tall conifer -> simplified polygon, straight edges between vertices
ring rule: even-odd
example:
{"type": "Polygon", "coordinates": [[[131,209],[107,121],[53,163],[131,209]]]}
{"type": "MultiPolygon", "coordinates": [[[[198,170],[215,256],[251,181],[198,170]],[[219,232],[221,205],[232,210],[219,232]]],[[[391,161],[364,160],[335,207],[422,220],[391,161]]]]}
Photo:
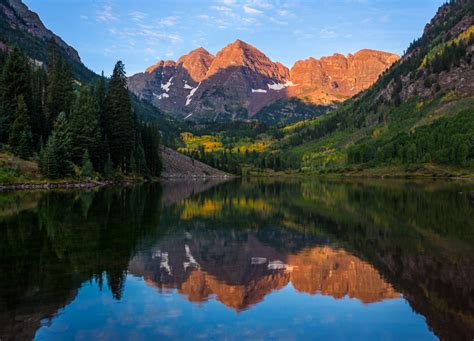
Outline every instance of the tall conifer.
{"type": "Polygon", "coordinates": [[[7,142],[10,132],[11,125],[12,125],[15,118],[15,114],[18,103],[19,96],[23,96],[28,111],[29,101],[31,97],[30,76],[30,67],[28,59],[24,53],[16,46],[9,54],[4,65],[0,83],[0,142],[7,142]]]}
{"type": "Polygon", "coordinates": [[[130,157],[134,142],[133,119],[132,110],[127,87],[127,81],[124,68],[124,64],[120,60],[115,65],[109,86],[105,104],[106,116],[106,135],[108,139],[110,151],[114,164],[121,168],[122,172],[126,173],[129,168],[130,157]]]}
{"type": "Polygon", "coordinates": [[[10,130],[9,143],[11,147],[13,152],[17,155],[23,158],[27,158],[33,156],[33,148],[31,128],[30,129],[29,119],[23,95],[19,95],[18,101],[15,120],[10,130]]]}

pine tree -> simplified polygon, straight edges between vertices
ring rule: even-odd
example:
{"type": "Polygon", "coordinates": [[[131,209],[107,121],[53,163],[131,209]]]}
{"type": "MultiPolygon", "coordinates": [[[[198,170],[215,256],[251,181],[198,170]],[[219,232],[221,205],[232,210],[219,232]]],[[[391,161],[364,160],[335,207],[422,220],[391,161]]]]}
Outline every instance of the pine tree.
{"type": "Polygon", "coordinates": [[[29,119],[23,95],[18,96],[18,101],[15,120],[10,130],[9,143],[14,153],[22,158],[30,158],[33,154],[33,149],[31,127],[30,129],[29,119]]]}
{"type": "Polygon", "coordinates": [[[138,169],[135,157],[135,152],[132,152],[130,158],[130,166],[133,177],[134,176],[138,175],[138,169]]]}
{"type": "Polygon", "coordinates": [[[63,177],[66,176],[72,175],[73,167],[72,165],[70,152],[72,147],[72,142],[70,128],[65,113],[60,113],[54,124],[54,127],[52,135],[55,140],[57,156],[57,161],[59,176],[63,177]]]}
{"type": "Polygon", "coordinates": [[[95,167],[97,167],[101,158],[100,150],[101,138],[99,123],[99,109],[98,105],[95,101],[94,95],[91,89],[85,86],[81,87],[81,88],[74,107],[70,122],[71,130],[72,146],[71,155],[72,161],[78,164],[81,160],[86,150],[90,151],[91,155],[91,159],[95,167]]]}
{"type": "Polygon", "coordinates": [[[22,94],[28,111],[29,101],[31,97],[30,70],[29,62],[25,54],[16,46],[9,54],[4,65],[0,81],[0,142],[7,142],[10,132],[11,125],[12,125],[15,118],[15,114],[18,103],[18,99],[22,94]]]}
{"type": "Polygon", "coordinates": [[[114,164],[121,168],[122,172],[126,173],[128,169],[132,149],[134,142],[134,133],[133,129],[134,125],[131,105],[127,88],[127,81],[123,63],[120,61],[116,63],[110,82],[105,104],[106,112],[106,135],[108,139],[111,156],[114,164]]]}
{"type": "Polygon", "coordinates": [[[100,79],[97,81],[95,86],[94,91],[95,98],[98,104],[100,117],[99,120],[100,125],[102,134],[105,135],[106,127],[105,109],[106,91],[106,83],[104,75],[104,72],[102,71],[100,79]]]}
{"type": "Polygon", "coordinates": [[[50,43],[49,49],[48,66],[47,84],[45,104],[45,108],[47,119],[48,130],[50,130],[59,114],[62,112],[70,114],[74,97],[73,80],[68,64],[60,55],[54,43],[50,43]]]}
{"type": "Polygon", "coordinates": [[[106,178],[110,178],[114,176],[114,172],[113,163],[110,154],[108,154],[107,160],[104,167],[104,174],[106,178]]]}
{"type": "Polygon", "coordinates": [[[147,167],[151,176],[159,176],[162,170],[161,149],[160,145],[161,139],[160,131],[156,125],[148,124],[142,125],[142,138],[143,148],[145,156],[146,162],[147,167]]]}
{"type": "Polygon", "coordinates": [[[86,149],[83,156],[82,160],[81,171],[81,176],[84,177],[90,178],[93,177],[94,173],[94,169],[91,161],[90,158],[88,150],[86,149]]]}
{"type": "Polygon", "coordinates": [[[55,179],[60,176],[60,172],[58,162],[58,156],[56,139],[54,135],[49,137],[46,146],[42,150],[40,154],[40,160],[39,164],[41,173],[47,178],[51,179],[55,179]]]}
{"type": "Polygon", "coordinates": [[[147,166],[144,149],[141,145],[139,145],[136,151],[136,157],[137,167],[139,175],[144,176],[148,176],[149,174],[149,170],[147,166]]]}
{"type": "Polygon", "coordinates": [[[32,72],[31,83],[32,97],[31,101],[30,116],[30,123],[33,137],[33,141],[35,146],[39,146],[41,138],[47,136],[45,115],[44,112],[44,105],[46,90],[47,78],[47,74],[44,68],[40,67],[32,72]]]}

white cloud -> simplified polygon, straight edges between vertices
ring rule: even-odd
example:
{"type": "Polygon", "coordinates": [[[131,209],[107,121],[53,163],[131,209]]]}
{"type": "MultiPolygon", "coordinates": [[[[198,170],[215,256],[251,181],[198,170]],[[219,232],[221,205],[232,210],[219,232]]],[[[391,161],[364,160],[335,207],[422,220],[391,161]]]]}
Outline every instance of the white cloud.
{"type": "Polygon", "coordinates": [[[83,20],[87,20],[90,18],[86,15],[80,15],[80,18],[83,20]]]}
{"type": "Polygon", "coordinates": [[[320,38],[326,39],[330,39],[338,37],[338,35],[335,31],[328,29],[321,29],[319,33],[320,38]]]}
{"type": "Polygon", "coordinates": [[[272,9],[273,7],[273,5],[267,1],[265,0],[247,0],[247,5],[263,9],[272,9]]]}
{"type": "Polygon", "coordinates": [[[129,17],[130,15],[132,21],[136,22],[140,22],[144,19],[145,19],[147,15],[145,13],[138,11],[134,11],[129,14],[129,17]]]}
{"type": "Polygon", "coordinates": [[[279,9],[281,10],[277,10],[277,14],[282,17],[289,18],[295,18],[296,16],[295,14],[286,9],[279,9]]]}
{"type": "Polygon", "coordinates": [[[146,48],[144,51],[145,55],[156,55],[157,53],[158,52],[154,49],[150,48],[146,48]]]}
{"type": "Polygon", "coordinates": [[[96,19],[101,22],[105,22],[107,23],[111,22],[118,21],[118,17],[114,12],[112,6],[105,4],[97,13],[96,19]]]}
{"type": "Polygon", "coordinates": [[[224,6],[211,6],[211,9],[215,10],[219,12],[224,15],[231,17],[235,17],[235,13],[233,12],[232,8],[224,6]]]}
{"type": "Polygon", "coordinates": [[[209,15],[205,14],[199,14],[201,15],[197,15],[196,18],[200,20],[204,20],[207,21],[211,19],[211,17],[209,15]]]}
{"type": "Polygon", "coordinates": [[[258,15],[263,14],[263,11],[256,9],[247,5],[244,5],[243,8],[244,12],[251,15],[258,15]]]}
{"type": "Polygon", "coordinates": [[[306,31],[298,30],[294,30],[293,32],[293,36],[294,34],[298,40],[307,40],[314,39],[314,35],[311,33],[306,31]]]}
{"type": "Polygon", "coordinates": [[[274,18],[275,17],[269,17],[269,20],[274,23],[280,25],[288,25],[288,22],[274,18]]]}
{"type": "Polygon", "coordinates": [[[163,18],[159,20],[158,21],[158,25],[162,27],[170,27],[175,26],[178,20],[178,18],[174,16],[170,16],[163,18]]]}

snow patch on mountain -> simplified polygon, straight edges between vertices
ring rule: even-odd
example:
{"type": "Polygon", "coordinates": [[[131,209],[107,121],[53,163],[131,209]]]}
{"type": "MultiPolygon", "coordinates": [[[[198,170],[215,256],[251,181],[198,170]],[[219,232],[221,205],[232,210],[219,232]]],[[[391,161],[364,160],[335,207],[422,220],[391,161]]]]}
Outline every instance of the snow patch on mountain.
{"type": "Polygon", "coordinates": [[[191,89],[192,91],[193,87],[188,84],[186,80],[184,81],[185,83],[183,88],[186,89],[191,89]]]}
{"type": "Polygon", "coordinates": [[[287,81],[284,83],[279,83],[273,82],[272,84],[268,83],[267,85],[270,90],[279,91],[284,89],[288,87],[292,87],[297,86],[291,81],[287,81]]]}
{"type": "Polygon", "coordinates": [[[161,100],[165,98],[169,98],[170,96],[166,93],[161,94],[159,95],[155,93],[153,93],[153,97],[154,96],[159,100],[161,100]]]}
{"type": "Polygon", "coordinates": [[[196,268],[200,268],[199,264],[197,262],[193,256],[188,245],[185,245],[185,251],[188,261],[183,263],[184,270],[186,271],[188,267],[196,268]]]}
{"type": "Polygon", "coordinates": [[[189,94],[186,98],[186,104],[184,105],[188,106],[191,103],[192,99],[192,97],[199,87],[201,83],[200,82],[196,88],[192,88],[189,94]]]}
{"type": "Polygon", "coordinates": [[[172,81],[174,77],[171,77],[166,84],[161,84],[161,89],[165,91],[165,92],[169,92],[171,86],[172,84],[173,86],[172,81]]]}

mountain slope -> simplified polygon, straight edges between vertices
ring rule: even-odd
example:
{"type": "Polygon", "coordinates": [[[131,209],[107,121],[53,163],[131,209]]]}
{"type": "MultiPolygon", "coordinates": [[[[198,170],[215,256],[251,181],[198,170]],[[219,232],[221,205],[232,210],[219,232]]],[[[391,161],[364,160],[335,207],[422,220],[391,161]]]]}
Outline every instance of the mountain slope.
{"type": "Polygon", "coordinates": [[[291,70],[291,80],[299,86],[290,88],[290,95],[295,96],[309,98],[313,103],[322,104],[328,104],[345,100],[370,87],[384,71],[400,58],[393,54],[380,51],[369,50],[365,49],[357,52],[354,55],[350,54],[346,57],[340,54],[335,54],[329,57],[323,57],[319,60],[312,58],[301,61],[297,61],[291,70]]]}
{"type": "Polygon", "coordinates": [[[38,15],[28,9],[28,7],[19,0],[0,0],[0,43],[7,45],[16,45],[22,49],[29,57],[37,61],[41,64],[47,64],[48,54],[48,45],[50,41],[54,42],[59,48],[60,53],[67,59],[76,78],[84,82],[91,82],[97,76],[83,64],[77,51],[65,42],[58,36],[44,26],[38,15]]]}
{"type": "MultiPolygon", "coordinates": [[[[78,83],[90,84],[98,80],[99,76],[90,70],[83,64],[77,51],[49,29],[45,27],[38,15],[30,10],[19,0],[0,0],[0,50],[7,50],[17,45],[31,60],[39,66],[47,66],[49,45],[53,43],[59,52],[69,65],[78,83]]],[[[130,95],[132,108],[140,120],[159,124],[163,137],[162,142],[169,146],[174,145],[176,136],[184,129],[184,125],[171,116],[167,115],[157,108],[131,94],[130,95]]],[[[210,60],[202,50],[198,50],[193,53],[180,59],[178,64],[195,71],[191,74],[198,79],[205,73],[210,65],[210,60]],[[205,71],[198,71],[201,64],[205,71]]],[[[181,169],[179,174],[192,174],[195,170],[201,177],[205,174],[202,169],[211,174],[220,174],[220,172],[205,165],[201,167],[188,167],[187,172],[181,169]]],[[[179,154],[175,153],[174,159],[178,159],[179,154]]],[[[164,157],[165,161],[173,159],[164,157]]],[[[170,168],[165,164],[165,169],[170,168]]],[[[185,155],[180,158],[186,159],[185,155]]]]}
{"type": "MultiPolygon", "coordinates": [[[[256,118],[272,122],[281,116],[275,115],[266,120],[264,107],[282,99],[297,97],[312,104],[329,106],[347,99],[373,84],[382,72],[400,57],[389,53],[370,50],[363,50],[347,57],[337,54],[331,57],[324,57],[319,60],[312,58],[305,61],[298,61],[291,70],[280,63],[274,62],[256,48],[238,39],[220,50],[215,57],[202,48],[197,49],[182,57],[177,61],[160,61],[143,72],[129,77],[129,89],[140,98],[151,102],[159,108],[169,112],[174,116],[199,121],[225,121],[236,119],[256,118]]],[[[298,112],[291,112],[292,120],[301,120],[309,117],[298,112]]],[[[282,121],[288,122],[283,114],[282,121]]]]}
{"type": "Polygon", "coordinates": [[[387,173],[408,171],[442,175],[453,173],[449,166],[462,170],[456,174],[474,173],[474,74],[473,65],[474,0],[458,0],[442,6],[431,22],[426,27],[422,37],[411,45],[402,59],[391,68],[367,91],[348,101],[339,109],[319,118],[284,128],[285,135],[273,148],[273,153],[281,153],[283,158],[290,160],[294,168],[320,172],[342,172],[378,168],[385,168],[387,173]]]}
{"type": "MultiPolygon", "coordinates": [[[[47,65],[48,59],[48,46],[52,41],[56,46],[58,51],[67,61],[73,73],[75,79],[86,84],[90,84],[100,77],[83,64],[77,51],[69,45],[60,37],[50,30],[46,28],[37,14],[28,9],[28,7],[19,0],[0,0],[0,51],[8,46],[18,46],[33,60],[39,65],[47,65]]],[[[143,101],[141,101],[134,96],[131,96],[132,104],[137,116],[145,121],[158,123],[163,133],[165,142],[171,144],[174,139],[182,129],[182,125],[172,117],[143,101]]],[[[194,63],[192,59],[186,63],[194,63]]]]}

